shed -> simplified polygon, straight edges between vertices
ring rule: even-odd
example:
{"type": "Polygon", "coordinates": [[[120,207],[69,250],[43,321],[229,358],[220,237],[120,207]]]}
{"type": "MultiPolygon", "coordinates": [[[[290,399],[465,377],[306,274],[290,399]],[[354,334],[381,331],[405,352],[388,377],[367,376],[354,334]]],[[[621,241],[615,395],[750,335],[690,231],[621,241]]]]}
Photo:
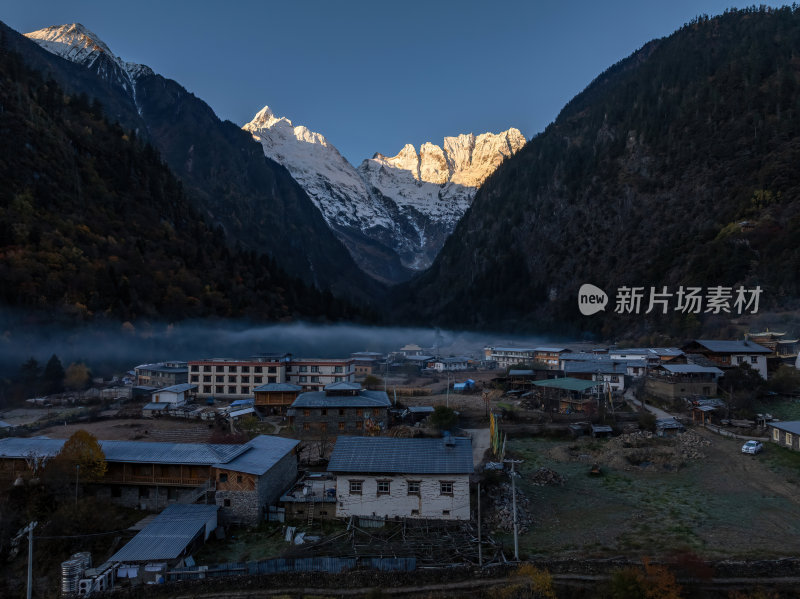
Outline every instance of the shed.
{"type": "Polygon", "coordinates": [[[676,436],[678,433],[685,432],[685,426],[673,417],[669,418],[656,419],[656,435],[660,437],[669,437],[676,436]]]}
{"type": "Polygon", "coordinates": [[[591,436],[595,438],[602,437],[609,437],[613,434],[613,430],[611,426],[607,425],[599,425],[591,424],[591,436]]]}

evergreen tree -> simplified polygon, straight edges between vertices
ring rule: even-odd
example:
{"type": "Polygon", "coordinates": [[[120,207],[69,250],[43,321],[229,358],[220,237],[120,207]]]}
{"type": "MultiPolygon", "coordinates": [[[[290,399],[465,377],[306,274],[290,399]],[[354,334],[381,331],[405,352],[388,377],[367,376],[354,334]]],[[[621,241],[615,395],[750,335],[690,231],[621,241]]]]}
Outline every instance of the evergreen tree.
{"type": "Polygon", "coordinates": [[[55,393],[60,393],[64,388],[65,371],[61,362],[57,355],[53,354],[45,367],[43,377],[43,384],[44,392],[48,394],[55,393]]]}

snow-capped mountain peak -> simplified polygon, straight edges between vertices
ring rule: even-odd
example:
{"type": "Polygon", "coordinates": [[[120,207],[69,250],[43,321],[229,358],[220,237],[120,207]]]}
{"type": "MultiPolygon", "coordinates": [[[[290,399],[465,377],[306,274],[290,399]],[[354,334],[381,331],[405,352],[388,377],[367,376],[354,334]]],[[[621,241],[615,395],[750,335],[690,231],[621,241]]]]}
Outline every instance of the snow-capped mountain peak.
{"type": "Polygon", "coordinates": [[[446,238],[469,206],[479,185],[502,161],[523,146],[526,139],[514,128],[498,134],[487,133],[476,136],[470,133],[444,139],[443,147],[427,142],[418,149],[408,143],[393,157],[377,153],[355,169],[324,136],[301,125],[295,126],[287,117],[278,117],[265,105],[245,127],[263,147],[265,155],[283,165],[306,191],[361,267],[377,278],[394,282],[409,277],[409,272],[427,267],[441,248],[446,238]],[[394,266],[389,265],[387,256],[394,256],[394,266]]]}
{"type": "Polygon", "coordinates": [[[24,35],[38,44],[44,49],[67,60],[84,66],[110,82],[123,87],[137,106],[135,81],[140,77],[154,74],[150,68],[144,65],[125,61],[115,55],[99,37],[80,23],[50,26],[24,35]]]}

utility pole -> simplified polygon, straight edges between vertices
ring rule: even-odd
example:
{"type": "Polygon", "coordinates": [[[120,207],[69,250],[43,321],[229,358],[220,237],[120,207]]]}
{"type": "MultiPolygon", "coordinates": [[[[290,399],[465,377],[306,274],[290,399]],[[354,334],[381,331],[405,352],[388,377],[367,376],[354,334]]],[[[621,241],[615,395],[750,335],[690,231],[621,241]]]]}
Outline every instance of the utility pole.
{"type": "Polygon", "coordinates": [[[28,560],[27,583],[27,599],[32,599],[32,581],[33,549],[33,529],[37,526],[37,522],[30,522],[27,527],[29,547],[28,548],[28,560]]]}
{"type": "Polygon", "coordinates": [[[514,543],[514,556],[516,561],[519,561],[518,540],[518,527],[517,506],[516,499],[515,480],[516,476],[515,471],[515,464],[523,462],[522,460],[503,460],[511,464],[512,499],[513,521],[514,543]]]}
{"type": "Polygon", "coordinates": [[[478,483],[477,494],[478,510],[477,514],[478,518],[478,548],[479,566],[482,567],[482,546],[481,523],[481,486],[479,481],[478,483]]]}
{"type": "Polygon", "coordinates": [[[78,499],[78,495],[79,475],[79,471],[80,465],[76,463],[76,478],[75,499],[75,505],[77,508],[78,499]]]}

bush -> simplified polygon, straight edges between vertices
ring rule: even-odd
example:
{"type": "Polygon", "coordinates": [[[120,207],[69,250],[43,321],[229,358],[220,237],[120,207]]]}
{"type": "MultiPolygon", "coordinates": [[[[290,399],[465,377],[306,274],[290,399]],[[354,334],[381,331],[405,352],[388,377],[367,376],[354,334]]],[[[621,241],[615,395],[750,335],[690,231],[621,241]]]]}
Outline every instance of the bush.
{"type": "Polygon", "coordinates": [[[656,428],[656,417],[653,413],[649,412],[640,412],[638,420],[640,429],[655,432],[656,428]]]}

